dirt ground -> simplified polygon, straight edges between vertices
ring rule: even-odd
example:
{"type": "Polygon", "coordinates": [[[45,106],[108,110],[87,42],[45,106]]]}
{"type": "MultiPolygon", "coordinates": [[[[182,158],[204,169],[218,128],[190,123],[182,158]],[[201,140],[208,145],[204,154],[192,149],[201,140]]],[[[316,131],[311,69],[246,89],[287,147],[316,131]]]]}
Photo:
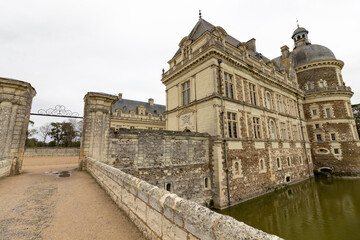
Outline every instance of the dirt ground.
{"type": "Polygon", "coordinates": [[[36,158],[32,157],[24,160],[23,173],[19,175],[0,179],[0,240],[27,239],[59,239],[63,240],[70,239],[104,239],[108,240],[115,239],[144,239],[135,226],[117,206],[112,201],[87,172],[80,172],[76,170],[78,157],[62,157],[54,158],[48,157],[36,158]]]}

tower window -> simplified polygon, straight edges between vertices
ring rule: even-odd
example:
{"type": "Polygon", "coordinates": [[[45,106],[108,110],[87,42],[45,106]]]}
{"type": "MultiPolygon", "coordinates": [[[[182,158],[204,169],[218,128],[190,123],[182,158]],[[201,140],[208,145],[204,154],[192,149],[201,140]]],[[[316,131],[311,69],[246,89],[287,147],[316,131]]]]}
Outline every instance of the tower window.
{"type": "Polygon", "coordinates": [[[190,103],[190,81],[188,81],[182,84],[182,95],[183,101],[182,101],[184,106],[190,103]]]}
{"type": "Polygon", "coordinates": [[[261,138],[261,132],[260,119],[255,117],[253,119],[254,134],[254,138],[259,139],[261,138]]]}
{"type": "Polygon", "coordinates": [[[250,99],[250,103],[254,105],[257,105],[256,98],[256,86],[254,84],[250,83],[249,84],[249,89],[250,99]]]}
{"type": "Polygon", "coordinates": [[[225,92],[225,96],[230,98],[234,98],[233,91],[233,76],[227,73],[224,73],[224,82],[225,92]]]}
{"type": "Polygon", "coordinates": [[[316,134],[316,138],[318,142],[321,142],[322,141],[322,137],[321,134],[316,134]]]}
{"type": "Polygon", "coordinates": [[[325,110],[326,112],[326,116],[327,118],[331,118],[331,115],[330,108],[326,108],[325,110]]]}
{"type": "Polygon", "coordinates": [[[268,109],[271,109],[271,98],[270,93],[266,93],[266,104],[268,109]]]}
{"type": "Polygon", "coordinates": [[[331,140],[334,141],[336,140],[336,136],[335,133],[331,133],[331,140]]]}
{"type": "Polygon", "coordinates": [[[227,115],[228,125],[228,137],[231,138],[237,138],[237,120],[236,113],[229,113],[228,111],[227,115]]]}
{"type": "Polygon", "coordinates": [[[278,170],[279,168],[280,170],[281,166],[280,158],[276,158],[277,166],[278,170]]]}

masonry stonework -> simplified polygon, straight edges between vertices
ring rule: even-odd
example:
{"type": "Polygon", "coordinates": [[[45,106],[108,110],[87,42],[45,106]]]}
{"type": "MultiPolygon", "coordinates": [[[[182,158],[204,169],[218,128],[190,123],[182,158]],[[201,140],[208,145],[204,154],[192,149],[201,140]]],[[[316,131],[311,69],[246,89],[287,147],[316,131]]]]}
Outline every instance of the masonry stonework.
{"type": "Polygon", "coordinates": [[[6,176],[10,174],[17,174],[21,173],[22,164],[24,155],[24,149],[29,119],[32,100],[36,93],[35,89],[28,83],[12,79],[0,78],[0,163],[0,176],[6,176]]]}
{"type": "Polygon", "coordinates": [[[170,239],[174,240],[181,239],[202,239],[207,240],[224,239],[235,240],[250,239],[281,240],[277,236],[271,235],[251,227],[228,216],[222,215],[214,212],[209,209],[194,202],[186,200],[131,175],[125,173],[120,170],[89,157],[85,157],[86,164],[86,168],[89,172],[110,196],[113,200],[129,217],[144,235],[148,239],[170,239]]]}
{"type": "Polygon", "coordinates": [[[208,134],[168,131],[155,131],[135,129],[118,129],[118,131],[112,131],[110,135],[111,140],[109,158],[111,164],[125,172],[144,180],[151,184],[167,190],[176,194],[184,198],[192,200],[201,204],[208,203],[209,205],[212,198],[211,184],[213,181],[211,175],[211,156],[212,142],[211,138],[208,134]]]}
{"type": "Polygon", "coordinates": [[[112,95],[100,93],[89,92],[84,98],[84,109],[83,128],[83,132],[81,141],[80,154],[80,161],[79,166],[81,170],[84,166],[85,162],[82,160],[87,156],[92,157],[100,161],[108,161],[109,134],[110,126],[110,120],[112,104],[116,102],[117,98],[112,95]]]}

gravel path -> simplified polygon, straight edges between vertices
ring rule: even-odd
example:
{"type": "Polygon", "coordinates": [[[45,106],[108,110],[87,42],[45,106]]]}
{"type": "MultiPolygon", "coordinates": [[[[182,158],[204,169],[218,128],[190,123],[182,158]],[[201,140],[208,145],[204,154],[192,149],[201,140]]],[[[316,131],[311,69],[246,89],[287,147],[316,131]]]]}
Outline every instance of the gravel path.
{"type": "Polygon", "coordinates": [[[77,164],[68,163],[60,165],[36,166],[29,164],[23,168],[24,173],[20,175],[0,179],[0,240],[27,239],[59,239],[63,240],[68,239],[144,239],[141,234],[130,220],[126,216],[113,202],[99,186],[90,175],[85,172],[80,172],[76,171],[77,164]]]}

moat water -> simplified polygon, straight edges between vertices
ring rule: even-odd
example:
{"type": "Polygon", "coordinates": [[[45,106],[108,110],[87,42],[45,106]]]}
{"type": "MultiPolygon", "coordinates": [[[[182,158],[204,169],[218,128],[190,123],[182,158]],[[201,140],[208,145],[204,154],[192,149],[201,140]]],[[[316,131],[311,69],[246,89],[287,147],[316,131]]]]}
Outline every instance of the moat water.
{"type": "Polygon", "coordinates": [[[311,179],[289,187],[237,205],[219,212],[230,216],[249,225],[288,240],[306,239],[327,240],[337,240],[360,239],[360,179],[324,178],[326,179],[311,179]]]}

